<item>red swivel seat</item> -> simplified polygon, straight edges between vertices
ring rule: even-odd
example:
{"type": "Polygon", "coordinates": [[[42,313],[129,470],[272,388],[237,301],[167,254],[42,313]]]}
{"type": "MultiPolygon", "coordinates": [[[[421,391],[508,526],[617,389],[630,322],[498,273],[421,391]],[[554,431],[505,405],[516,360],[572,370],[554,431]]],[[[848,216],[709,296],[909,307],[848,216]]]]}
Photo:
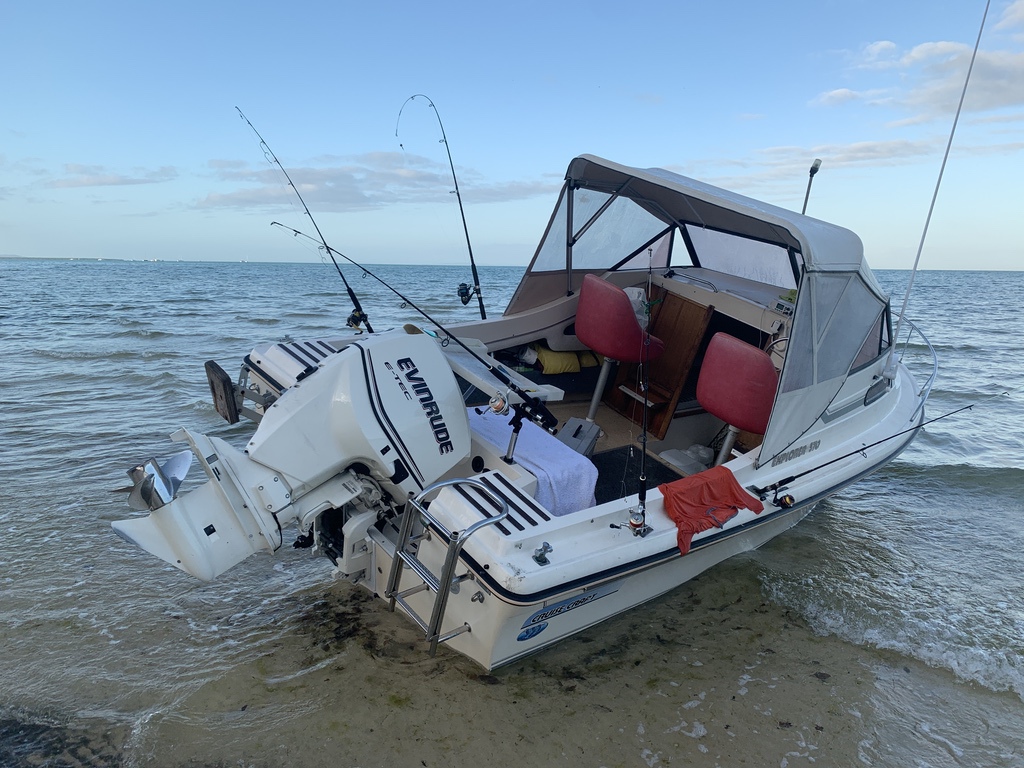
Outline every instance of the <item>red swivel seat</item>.
{"type": "Polygon", "coordinates": [[[728,433],[715,461],[716,466],[727,461],[740,430],[762,435],[766,431],[779,381],[778,374],[770,356],[762,350],[725,333],[716,333],[709,343],[699,375],[696,394],[699,405],[728,425],[728,433]]]}
{"type": "Polygon", "coordinates": [[[587,416],[587,422],[593,422],[612,367],[618,362],[639,363],[656,359],[664,352],[664,345],[662,341],[642,328],[637,320],[632,303],[623,289],[593,274],[586,274],[581,287],[575,323],[576,336],[585,345],[605,358],[587,416]]]}

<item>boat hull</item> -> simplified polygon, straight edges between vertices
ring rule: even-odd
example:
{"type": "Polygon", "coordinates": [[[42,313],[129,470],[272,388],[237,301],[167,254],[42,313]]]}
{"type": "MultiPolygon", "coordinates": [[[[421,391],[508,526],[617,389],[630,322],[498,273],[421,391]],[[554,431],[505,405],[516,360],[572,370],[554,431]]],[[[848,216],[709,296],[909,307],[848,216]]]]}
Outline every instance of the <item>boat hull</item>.
{"type": "MultiPolygon", "coordinates": [[[[617,615],[669,592],[730,557],[756,549],[795,525],[813,510],[816,502],[781,510],[741,530],[726,532],[707,542],[695,544],[684,556],[674,549],[655,557],[653,562],[635,565],[614,576],[537,600],[518,602],[489,589],[485,575],[475,574],[461,583],[449,597],[442,633],[457,631],[466,624],[471,628],[446,642],[449,647],[465,655],[487,670],[492,670],[544,649],[617,615]]],[[[391,566],[394,549],[379,541],[374,551],[378,573],[387,573],[391,566]]],[[[429,612],[433,599],[429,592],[410,600],[413,609],[421,615],[429,612]]],[[[409,577],[399,588],[407,588],[419,582],[410,572],[409,577]]],[[[379,597],[385,597],[382,580],[373,585],[379,597]]]]}

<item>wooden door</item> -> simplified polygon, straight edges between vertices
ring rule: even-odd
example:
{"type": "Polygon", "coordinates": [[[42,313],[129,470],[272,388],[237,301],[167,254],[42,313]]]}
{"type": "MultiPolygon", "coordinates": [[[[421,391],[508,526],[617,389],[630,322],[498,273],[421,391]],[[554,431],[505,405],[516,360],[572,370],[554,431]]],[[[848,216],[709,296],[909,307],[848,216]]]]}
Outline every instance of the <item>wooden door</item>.
{"type": "MultiPolygon", "coordinates": [[[[662,289],[660,299],[656,301],[652,310],[651,333],[665,343],[662,356],[648,364],[648,431],[653,439],[663,439],[669,428],[675,409],[714,310],[713,306],[704,307],[688,299],[667,292],[662,289]]],[[[609,406],[638,424],[642,423],[644,398],[641,393],[639,364],[624,364],[619,367],[614,386],[606,393],[605,400],[609,406]]]]}

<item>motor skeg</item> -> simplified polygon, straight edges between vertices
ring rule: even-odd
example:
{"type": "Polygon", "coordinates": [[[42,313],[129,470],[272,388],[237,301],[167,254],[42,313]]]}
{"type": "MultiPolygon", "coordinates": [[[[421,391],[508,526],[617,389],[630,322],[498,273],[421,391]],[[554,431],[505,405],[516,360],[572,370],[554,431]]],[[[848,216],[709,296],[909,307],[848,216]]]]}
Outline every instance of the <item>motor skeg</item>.
{"type": "Polygon", "coordinates": [[[267,412],[245,450],[251,459],[284,474],[294,496],[315,487],[354,463],[364,464],[402,503],[403,497],[436,480],[470,454],[470,430],[462,396],[452,371],[433,337],[397,331],[352,343],[322,366],[316,374],[288,389],[267,412]]]}

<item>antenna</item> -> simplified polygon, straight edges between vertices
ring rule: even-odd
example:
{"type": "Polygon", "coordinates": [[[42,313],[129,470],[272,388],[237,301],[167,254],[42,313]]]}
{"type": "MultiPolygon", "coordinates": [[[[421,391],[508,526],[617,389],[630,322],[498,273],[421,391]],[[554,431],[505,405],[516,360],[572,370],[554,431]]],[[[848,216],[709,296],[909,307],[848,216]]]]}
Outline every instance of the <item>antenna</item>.
{"type": "Polygon", "coordinates": [[[821,159],[815,159],[809,170],[809,177],[801,214],[805,214],[806,210],[812,183],[814,177],[820,168],[822,162],[821,159]]]}

